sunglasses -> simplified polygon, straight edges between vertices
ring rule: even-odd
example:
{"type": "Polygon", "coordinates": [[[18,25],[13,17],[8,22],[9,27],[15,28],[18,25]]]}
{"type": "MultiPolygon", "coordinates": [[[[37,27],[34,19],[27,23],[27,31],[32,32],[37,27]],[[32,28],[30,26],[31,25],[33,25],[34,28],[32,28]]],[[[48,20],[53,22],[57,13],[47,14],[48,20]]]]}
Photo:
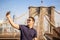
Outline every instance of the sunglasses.
{"type": "Polygon", "coordinates": [[[27,21],[32,21],[29,19],[27,19],[27,21]]]}

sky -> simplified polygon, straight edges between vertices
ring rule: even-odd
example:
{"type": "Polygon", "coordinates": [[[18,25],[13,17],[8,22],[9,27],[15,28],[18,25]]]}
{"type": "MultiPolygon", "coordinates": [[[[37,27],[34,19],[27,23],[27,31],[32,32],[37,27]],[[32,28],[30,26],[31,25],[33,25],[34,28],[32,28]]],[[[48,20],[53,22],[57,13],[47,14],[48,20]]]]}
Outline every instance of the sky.
{"type": "MultiPolygon", "coordinates": [[[[4,19],[5,17],[6,12],[9,11],[11,12],[11,16],[15,15],[17,17],[21,16],[23,14],[27,14],[21,18],[20,17],[20,21],[22,24],[27,17],[28,17],[29,11],[28,7],[31,6],[55,6],[55,10],[60,11],[60,0],[43,0],[43,3],[41,5],[41,0],[0,0],[0,20],[4,19]]],[[[60,16],[58,14],[54,14],[56,15],[56,18],[55,18],[57,21],[58,23],[60,19],[59,18],[60,16]]]]}

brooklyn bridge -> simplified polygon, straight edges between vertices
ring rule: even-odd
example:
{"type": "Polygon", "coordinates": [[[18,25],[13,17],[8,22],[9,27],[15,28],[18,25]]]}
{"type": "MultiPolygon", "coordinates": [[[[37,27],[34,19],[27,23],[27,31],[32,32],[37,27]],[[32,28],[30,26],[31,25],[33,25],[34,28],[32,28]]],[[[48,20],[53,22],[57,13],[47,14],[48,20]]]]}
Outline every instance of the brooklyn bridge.
{"type": "MultiPolygon", "coordinates": [[[[60,13],[57,10],[55,10],[55,6],[49,6],[50,7],[40,6],[40,7],[31,6],[27,8],[29,9],[29,15],[28,16],[31,16],[34,17],[37,16],[37,19],[36,20],[37,22],[36,22],[36,26],[34,27],[37,30],[37,40],[60,40],[60,27],[57,27],[55,26],[55,20],[54,20],[55,15],[54,15],[56,11],[56,13],[60,15],[60,13]],[[47,31],[45,31],[45,26],[44,25],[45,20],[47,21],[47,25],[49,25],[46,27],[46,29],[49,29],[47,31]],[[44,20],[44,19],[46,19],[44,20]]],[[[10,25],[9,22],[7,21],[7,19],[4,20],[4,22],[0,23],[0,26],[2,26],[2,27],[0,27],[0,40],[20,40],[20,32],[18,30],[15,29],[10,27],[10,28],[7,27],[10,25]],[[8,29],[10,29],[11,32],[8,32],[8,29]],[[4,27],[4,26],[6,26],[4,27]],[[3,28],[2,28],[3,27],[3,28]]],[[[23,17],[26,13],[19,17],[18,18],[14,18],[14,16],[13,16],[13,22],[15,19],[19,19],[21,17],[23,17]]],[[[46,24],[46,23],[45,23],[46,24]]]]}

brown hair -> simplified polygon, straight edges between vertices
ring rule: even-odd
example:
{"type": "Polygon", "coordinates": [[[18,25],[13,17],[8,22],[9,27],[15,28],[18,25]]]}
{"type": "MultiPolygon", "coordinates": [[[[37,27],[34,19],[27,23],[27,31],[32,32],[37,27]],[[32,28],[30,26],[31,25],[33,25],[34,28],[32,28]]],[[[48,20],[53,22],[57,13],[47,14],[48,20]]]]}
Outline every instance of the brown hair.
{"type": "Polygon", "coordinates": [[[34,17],[28,17],[31,18],[35,23],[35,21],[34,17]]]}

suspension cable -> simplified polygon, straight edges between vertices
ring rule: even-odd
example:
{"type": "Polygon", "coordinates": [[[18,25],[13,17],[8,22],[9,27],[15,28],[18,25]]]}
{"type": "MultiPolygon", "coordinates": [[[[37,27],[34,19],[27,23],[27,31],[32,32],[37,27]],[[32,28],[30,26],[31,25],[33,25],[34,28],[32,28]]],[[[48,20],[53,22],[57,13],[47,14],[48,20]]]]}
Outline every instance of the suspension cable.
{"type": "MultiPolygon", "coordinates": [[[[26,15],[27,14],[22,14],[22,15],[14,19],[18,19],[26,15]]],[[[38,12],[40,11],[36,9],[36,11],[32,13],[32,15],[37,12],[38,12]]],[[[36,13],[36,15],[37,15],[37,14],[36,13]]]]}
{"type": "Polygon", "coordinates": [[[49,20],[48,19],[46,16],[48,15],[46,13],[45,17],[47,21],[51,24],[53,28],[57,27],[49,20]]]}
{"type": "Polygon", "coordinates": [[[26,15],[27,14],[22,14],[22,15],[14,19],[16,19],[16,20],[26,15]]]}
{"type": "Polygon", "coordinates": [[[59,13],[56,9],[55,11],[56,13],[60,14],[60,11],[59,13]]]}

